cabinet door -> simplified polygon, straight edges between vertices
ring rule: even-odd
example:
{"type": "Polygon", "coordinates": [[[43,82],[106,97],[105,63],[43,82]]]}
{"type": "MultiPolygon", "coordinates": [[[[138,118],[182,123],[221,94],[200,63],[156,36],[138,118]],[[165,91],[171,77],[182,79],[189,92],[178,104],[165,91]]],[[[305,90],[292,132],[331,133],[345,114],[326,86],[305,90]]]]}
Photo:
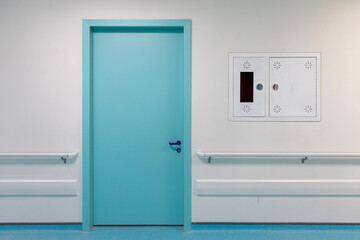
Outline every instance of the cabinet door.
{"type": "Polygon", "coordinates": [[[266,112],[266,108],[265,71],[265,58],[234,58],[233,81],[233,91],[234,97],[233,102],[234,110],[234,116],[249,117],[265,117],[266,112]]]}
{"type": "Polygon", "coordinates": [[[269,61],[270,75],[269,79],[270,83],[269,89],[270,95],[269,109],[270,117],[285,117],[289,118],[296,117],[317,117],[318,107],[317,96],[318,92],[317,65],[316,67],[317,61],[316,57],[270,57],[269,61]]]}

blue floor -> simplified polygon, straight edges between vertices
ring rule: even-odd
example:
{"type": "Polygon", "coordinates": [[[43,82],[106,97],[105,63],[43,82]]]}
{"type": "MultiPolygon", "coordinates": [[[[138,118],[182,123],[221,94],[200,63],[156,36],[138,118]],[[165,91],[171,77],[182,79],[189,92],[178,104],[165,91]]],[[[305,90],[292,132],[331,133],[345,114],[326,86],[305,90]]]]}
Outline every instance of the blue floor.
{"type": "Polygon", "coordinates": [[[256,240],[311,240],[331,240],[336,239],[347,240],[360,239],[360,225],[193,225],[193,231],[188,233],[182,232],[182,227],[95,227],[91,233],[81,233],[81,225],[0,225],[0,240],[41,240],[45,239],[50,240],[64,239],[69,240],[75,239],[88,240],[107,240],[124,239],[128,240],[135,239],[148,240],[146,239],[167,240],[178,240],[182,239],[193,240],[216,240],[233,239],[256,240]]]}

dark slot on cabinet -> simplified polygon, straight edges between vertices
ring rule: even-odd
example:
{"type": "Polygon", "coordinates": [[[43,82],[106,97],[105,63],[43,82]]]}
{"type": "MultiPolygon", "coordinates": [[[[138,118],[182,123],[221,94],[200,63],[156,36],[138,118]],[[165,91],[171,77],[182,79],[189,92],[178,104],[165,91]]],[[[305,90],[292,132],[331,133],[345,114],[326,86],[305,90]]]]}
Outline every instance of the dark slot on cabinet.
{"type": "Polygon", "coordinates": [[[240,102],[253,102],[254,88],[254,73],[252,72],[240,72],[240,102]]]}

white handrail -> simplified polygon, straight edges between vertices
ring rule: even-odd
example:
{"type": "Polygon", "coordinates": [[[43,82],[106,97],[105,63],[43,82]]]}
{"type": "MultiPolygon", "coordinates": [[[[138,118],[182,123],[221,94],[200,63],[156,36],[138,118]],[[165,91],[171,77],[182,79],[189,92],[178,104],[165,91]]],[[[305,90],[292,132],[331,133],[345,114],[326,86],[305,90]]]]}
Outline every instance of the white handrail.
{"type": "Polygon", "coordinates": [[[295,159],[301,159],[303,163],[310,158],[313,159],[340,159],[347,158],[360,159],[360,153],[300,153],[244,153],[224,153],[204,152],[197,152],[198,158],[207,158],[209,164],[213,158],[225,158],[248,159],[261,159],[278,158],[285,159],[283,158],[290,159],[288,158],[295,159]]]}
{"type": "Polygon", "coordinates": [[[76,158],[78,157],[79,153],[80,152],[73,152],[69,153],[0,153],[0,159],[32,159],[36,158],[47,159],[52,159],[57,158],[60,160],[64,161],[65,164],[67,160],[77,159],[76,158]]]}

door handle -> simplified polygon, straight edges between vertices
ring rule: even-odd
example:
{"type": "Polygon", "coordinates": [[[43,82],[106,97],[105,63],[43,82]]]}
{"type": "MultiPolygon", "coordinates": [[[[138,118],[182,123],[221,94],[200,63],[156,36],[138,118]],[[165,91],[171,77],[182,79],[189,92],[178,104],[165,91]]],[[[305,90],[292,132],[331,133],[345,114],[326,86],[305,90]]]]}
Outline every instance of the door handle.
{"type": "Polygon", "coordinates": [[[180,146],[181,145],[181,141],[179,140],[176,142],[169,142],[169,145],[179,145],[180,146]]]}

